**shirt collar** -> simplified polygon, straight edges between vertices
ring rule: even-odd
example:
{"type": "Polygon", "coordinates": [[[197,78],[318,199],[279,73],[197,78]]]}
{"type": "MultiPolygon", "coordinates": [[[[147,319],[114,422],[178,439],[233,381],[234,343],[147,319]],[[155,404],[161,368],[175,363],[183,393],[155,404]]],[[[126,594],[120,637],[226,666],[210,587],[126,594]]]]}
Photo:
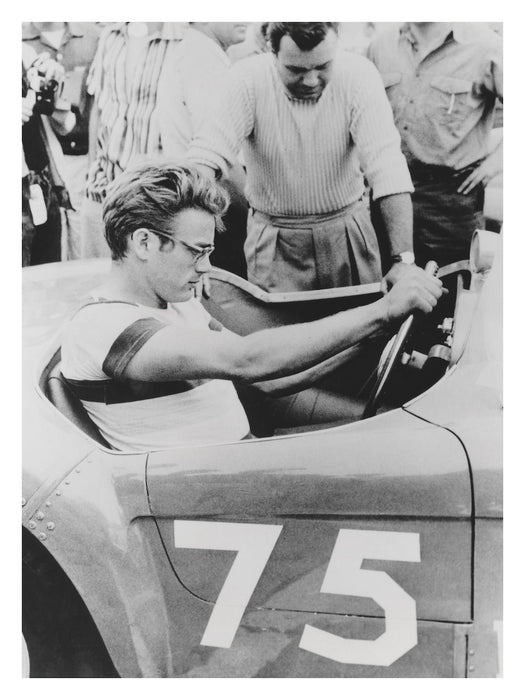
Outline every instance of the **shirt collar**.
{"type": "Polygon", "coordinates": [[[179,22],[164,22],[161,29],[160,35],[162,39],[171,40],[181,40],[187,31],[187,23],[179,22]]]}
{"type": "MultiPolygon", "coordinates": [[[[148,35],[148,41],[152,41],[157,39],[170,40],[181,40],[183,37],[186,30],[186,23],[178,22],[163,22],[160,29],[148,35]]],[[[128,33],[126,28],[128,23],[120,23],[112,28],[124,34],[128,33]]]]}
{"type": "MultiPolygon", "coordinates": [[[[453,38],[460,43],[464,43],[466,39],[465,34],[465,27],[464,23],[452,23],[452,28],[450,33],[445,37],[445,41],[452,35],[453,38]]],[[[400,38],[408,41],[413,48],[417,44],[417,41],[412,32],[409,23],[403,23],[399,29],[400,38]]]]}
{"type": "MultiPolygon", "coordinates": [[[[22,40],[30,40],[39,38],[42,32],[33,21],[27,23],[23,23],[22,32],[22,40]]],[[[79,22],[65,22],[65,34],[74,37],[83,37],[85,33],[83,25],[85,23],[79,22]]]]}
{"type": "Polygon", "coordinates": [[[468,39],[468,29],[465,23],[459,22],[455,22],[457,23],[453,23],[452,30],[453,38],[459,43],[467,43],[468,39]]]}

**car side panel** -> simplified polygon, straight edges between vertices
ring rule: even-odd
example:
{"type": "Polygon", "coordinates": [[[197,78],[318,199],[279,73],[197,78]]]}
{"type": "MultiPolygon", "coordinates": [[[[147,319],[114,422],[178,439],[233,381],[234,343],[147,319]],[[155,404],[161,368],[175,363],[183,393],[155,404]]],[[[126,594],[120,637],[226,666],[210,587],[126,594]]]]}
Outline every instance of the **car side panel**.
{"type": "Polygon", "coordinates": [[[118,673],[125,677],[165,677],[173,674],[168,635],[168,613],[160,584],[155,561],[165,562],[165,554],[160,542],[157,529],[149,516],[145,483],[145,455],[117,455],[100,451],[91,454],[72,469],[49,492],[39,491],[37,500],[33,498],[24,509],[23,523],[47,548],[82,597],[102,637],[118,673]]]}
{"type": "MultiPolygon", "coordinates": [[[[350,530],[383,533],[387,542],[388,533],[415,533],[419,539],[420,562],[376,560],[365,556],[361,568],[373,571],[383,571],[416,601],[418,618],[428,620],[466,622],[471,620],[471,571],[472,553],[471,524],[469,520],[433,520],[384,518],[380,520],[350,519],[306,519],[276,518],[272,520],[252,518],[260,525],[278,525],[282,530],[249,601],[248,609],[260,608],[354,615],[383,616],[382,608],[371,598],[352,595],[330,595],[322,592],[322,586],[340,532],[350,530]]],[[[159,528],[175,572],[184,586],[198,597],[213,603],[217,600],[236,557],[236,551],[215,551],[211,542],[209,549],[189,549],[177,547],[174,540],[174,519],[158,519],[159,528]]],[[[243,521],[233,524],[242,536],[243,521]]],[[[221,520],[198,520],[210,523],[210,529],[221,520]]]]}
{"type": "Polygon", "coordinates": [[[276,438],[243,441],[231,444],[180,448],[153,453],[149,456],[147,468],[148,493],[153,514],[159,516],[194,517],[217,516],[226,517],[247,514],[251,517],[262,517],[272,514],[300,516],[385,516],[467,518],[471,516],[471,487],[466,456],[460,441],[448,431],[421,420],[399,409],[370,419],[337,428],[276,438]]]}

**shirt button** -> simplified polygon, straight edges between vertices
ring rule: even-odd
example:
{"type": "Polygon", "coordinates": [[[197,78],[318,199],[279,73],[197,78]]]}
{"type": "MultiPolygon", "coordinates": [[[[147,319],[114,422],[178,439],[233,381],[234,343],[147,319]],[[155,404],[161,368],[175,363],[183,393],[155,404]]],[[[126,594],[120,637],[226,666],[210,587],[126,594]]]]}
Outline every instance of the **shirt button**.
{"type": "Polygon", "coordinates": [[[404,131],[408,130],[408,126],[406,124],[403,128],[403,130],[406,130],[404,131]]]}
{"type": "Polygon", "coordinates": [[[59,53],[57,53],[56,57],[58,61],[61,61],[63,57],[63,54],[59,53]]]}
{"type": "Polygon", "coordinates": [[[76,146],[76,142],[75,141],[71,141],[71,147],[75,147],[76,146]]]}

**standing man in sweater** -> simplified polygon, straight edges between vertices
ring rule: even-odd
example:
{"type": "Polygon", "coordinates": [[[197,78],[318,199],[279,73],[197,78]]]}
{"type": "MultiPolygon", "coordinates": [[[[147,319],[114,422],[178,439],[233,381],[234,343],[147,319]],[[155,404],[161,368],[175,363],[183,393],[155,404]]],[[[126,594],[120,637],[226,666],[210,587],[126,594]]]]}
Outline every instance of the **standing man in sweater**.
{"type": "Polygon", "coordinates": [[[387,233],[391,265],[387,278],[390,284],[400,277],[413,261],[412,232],[411,181],[379,74],[367,59],[338,50],[338,23],[269,23],[268,36],[272,52],[241,61],[232,68],[216,109],[209,115],[191,144],[187,156],[206,172],[220,178],[228,173],[242,146],[248,171],[245,193],[251,207],[245,248],[249,280],[269,291],[307,290],[373,282],[382,278],[378,243],[364,198],[364,173],[378,202],[387,233]]]}

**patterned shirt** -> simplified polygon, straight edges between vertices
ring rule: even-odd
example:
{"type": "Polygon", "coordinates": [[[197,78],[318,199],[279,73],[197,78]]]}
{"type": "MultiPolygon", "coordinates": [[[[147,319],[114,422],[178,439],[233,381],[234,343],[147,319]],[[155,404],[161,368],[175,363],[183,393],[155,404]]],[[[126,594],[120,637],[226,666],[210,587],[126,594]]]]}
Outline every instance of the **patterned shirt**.
{"type": "Polygon", "coordinates": [[[335,62],[331,78],[318,101],[303,101],[289,97],[278,73],[273,55],[265,54],[246,59],[234,65],[222,87],[221,101],[191,143],[187,156],[194,161],[223,172],[228,170],[242,146],[247,168],[246,196],[253,207],[267,214],[301,216],[338,211],[360,199],[364,191],[363,170],[376,198],[413,190],[405,159],[400,152],[400,141],[379,75],[373,65],[363,57],[340,52],[335,62]]]}
{"type": "Polygon", "coordinates": [[[396,125],[402,137],[402,149],[409,163],[415,159],[424,163],[446,166],[459,170],[487,155],[488,140],[493,125],[496,96],[503,100],[502,75],[502,40],[495,32],[478,23],[452,24],[452,29],[441,45],[420,60],[417,53],[417,43],[408,25],[385,33],[373,40],[367,54],[380,71],[393,110],[396,125]]]}
{"type": "Polygon", "coordinates": [[[97,139],[97,152],[88,174],[87,195],[97,201],[102,201],[105,196],[107,187],[128,165],[134,157],[146,155],[156,156],[162,154],[162,141],[157,115],[157,92],[160,75],[165,62],[171,63],[171,57],[182,36],[182,28],[175,23],[164,23],[161,31],[149,35],[143,40],[129,39],[126,24],[109,25],[101,36],[98,48],[88,76],[88,92],[95,96],[95,103],[100,112],[97,139]],[[134,70],[130,75],[128,59],[133,59],[134,70]],[[128,48],[133,40],[135,44],[128,53],[128,48]]]}

